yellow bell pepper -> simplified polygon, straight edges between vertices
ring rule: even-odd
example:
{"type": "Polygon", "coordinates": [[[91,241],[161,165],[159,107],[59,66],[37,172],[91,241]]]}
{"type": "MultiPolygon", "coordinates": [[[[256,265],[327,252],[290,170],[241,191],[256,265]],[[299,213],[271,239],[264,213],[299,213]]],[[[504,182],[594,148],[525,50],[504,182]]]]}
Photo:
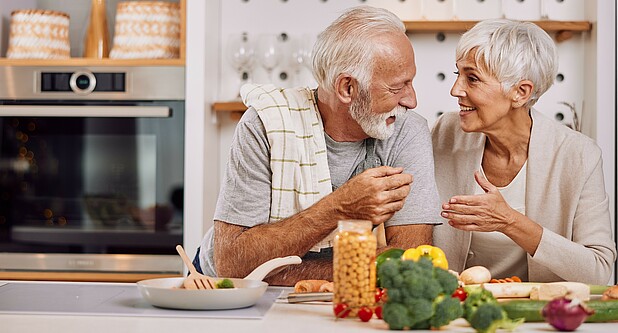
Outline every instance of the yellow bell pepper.
{"type": "Polygon", "coordinates": [[[448,269],[448,262],[445,254],[441,248],[429,245],[421,245],[415,248],[410,248],[405,251],[402,256],[402,260],[409,260],[418,261],[422,257],[426,257],[431,260],[435,267],[439,267],[446,270],[448,269]]]}

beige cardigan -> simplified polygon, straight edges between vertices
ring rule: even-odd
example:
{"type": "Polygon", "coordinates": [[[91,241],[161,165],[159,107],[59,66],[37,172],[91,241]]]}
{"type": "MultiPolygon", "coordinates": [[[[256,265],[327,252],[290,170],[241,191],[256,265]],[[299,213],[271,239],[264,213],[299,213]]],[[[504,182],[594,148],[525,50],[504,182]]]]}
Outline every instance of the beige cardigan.
{"type": "MultiPolygon", "coordinates": [[[[540,282],[568,280],[594,284],[606,284],[609,280],[616,257],[616,245],[613,240],[608,197],[605,191],[600,149],[593,140],[550,119],[533,109],[531,113],[533,122],[528,155],[526,187],[526,215],[544,228],[540,243],[534,256],[527,255],[529,281],[540,282]]],[[[473,194],[475,183],[473,172],[479,169],[484,149],[485,135],[481,133],[465,133],[460,129],[458,112],[445,113],[436,123],[432,131],[436,178],[441,201],[445,202],[454,195],[473,194]]],[[[460,272],[464,269],[471,242],[471,233],[458,230],[445,223],[434,228],[434,244],[442,248],[447,255],[450,268],[460,272]]]]}

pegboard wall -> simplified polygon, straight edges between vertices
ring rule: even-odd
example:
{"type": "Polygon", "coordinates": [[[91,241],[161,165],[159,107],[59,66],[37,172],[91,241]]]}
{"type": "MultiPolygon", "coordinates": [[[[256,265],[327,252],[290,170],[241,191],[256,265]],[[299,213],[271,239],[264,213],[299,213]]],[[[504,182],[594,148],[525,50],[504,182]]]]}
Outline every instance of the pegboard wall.
{"type": "MultiPolygon", "coordinates": [[[[241,82],[265,83],[270,82],[282,87],[301,86],[316,86],[309,69],[303,63],[302,54],[310,48],[318,34],[347,8],[364,4],[389,9],[404,21],[421,20],[479,20],[498,17],[503,17],[521,20],[585,20],[586,0],[269,0],[221,0],[221,61],[218,100],[230,100],[236,97],[241,82]],[[254,45],[255,52],[252,65],[246,66],[238,71],[232,66],[230,45],[232,40],[240,38],[241,34],[254,45]],[[264,35],[277,36],[279,57],[272,72],[268,72],[258,56],[258,46],[264,35]]],[[[417,75],[414,81],[418,99],[416,111],[427,119],[430,127],[442,112],[458,110],[457,100],[448,93],[455,79],[454,51],[461,33],[437,33],[408,33],[416,52],[417,75]]],[[[573,110],[581,114],[584,103],[583,97],[585,49],[584,44],[590,33],[576,33],[572,39],[558,43],[560,72],[554,85],[540,100],[536,106],[538,110],[569,126],[573,123],[573,110]]]]}

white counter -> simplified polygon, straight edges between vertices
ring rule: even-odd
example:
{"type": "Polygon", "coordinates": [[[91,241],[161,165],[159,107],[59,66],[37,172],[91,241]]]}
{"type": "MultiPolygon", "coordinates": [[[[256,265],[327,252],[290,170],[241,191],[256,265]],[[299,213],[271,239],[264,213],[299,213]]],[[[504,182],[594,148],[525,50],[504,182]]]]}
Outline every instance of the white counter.
{"type": "MultiPolygon", "coordinates": [[[[24,333],[29,332],[44,333],[88,333],[107,332],[156,333],[163,332],[186,333],[207,333],[222,332],[226,333],[247,332],[255,333],[288,332],[292,333],[301,332],[314,333],[321,332],[352,332],[357,333],[383,331],[387,330],[387,326],[382,320],[374,319],[366,323],[356,319],[335,320],[330,303],[294,304],[276,302],[263,319],[234,319],[171,318],[137,317],[127,317],[71,315],[9,314],[0,314],[0,333],[24,333]]],[[[618,332],[618,322],[614,323],[604,323],[584,324],[576,332],[613,333],[618,332]]],[[[519,327],[515,332],[553,332],[552,327],[545,323],[527,323],[519,327]]],[[[443,329],[444,332],[460,332],[475,333],[464,320],[460,319],[443,329]]],[[[437,331],[423,331],[433,333],[437,331]]]]}

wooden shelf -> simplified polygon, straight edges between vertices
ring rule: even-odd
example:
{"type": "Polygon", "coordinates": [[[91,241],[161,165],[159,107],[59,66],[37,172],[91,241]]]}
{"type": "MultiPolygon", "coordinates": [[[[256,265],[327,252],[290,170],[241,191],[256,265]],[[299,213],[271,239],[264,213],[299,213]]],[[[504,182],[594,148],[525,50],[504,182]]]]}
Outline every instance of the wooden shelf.
{"type": "MultiPolygon", "coordinates": [[[[408,33],[442,32],[462,32],[467,30],[474,26],[479,21],[404,21],[404,24],[408,33]]],[[[590,31],[592,28],[592,23],[587,21],[532,21],[547,32],[560,32],[564,31],[577,32],[581,32],[590,31]]]]}
{"type": "Polygon", "coordinates": [[[113,66],[117,67],[150,66],[184,66],[185,62],[184,59],[99,59],[81,58],[59,59],[50,60],[44,59],[16,59],[0,58],[0,66],[102,66],[109,67],[113,66]]]}
{"type": "MultiPolygon", "coordinates": [[[[185,66],[186,44],[186,0],[178,0],[180,7],[180,47],[179,58],[175,59],[103,59],[81,58],[57,59],[52,60],[44,59],[16,59],[0,58],[0,66],[85,66],[123,67],[150,66],[185,66]]],[[[110,43],[112,37],[110,35],[110,43]]]]}
{"type": "MultiPolygon", "coordinates": [[[[463,32],[474,26],[479,21],[404,21],[407,33],[449,32],[463,32]]],[[[556,39],[559,43],[572,37],[573,33],[580,32],[586,32],[592,30],[592,23],[587,21],[546,21],[532,21],[546,31],[556,33],[556,39]]],[[[212,109],[216,112],[223,112],[232,113],[231,117],[236,119],[246,110],[246,106],[242,102],[235,101],[231,102],[215,102],[212,109]]]]}

